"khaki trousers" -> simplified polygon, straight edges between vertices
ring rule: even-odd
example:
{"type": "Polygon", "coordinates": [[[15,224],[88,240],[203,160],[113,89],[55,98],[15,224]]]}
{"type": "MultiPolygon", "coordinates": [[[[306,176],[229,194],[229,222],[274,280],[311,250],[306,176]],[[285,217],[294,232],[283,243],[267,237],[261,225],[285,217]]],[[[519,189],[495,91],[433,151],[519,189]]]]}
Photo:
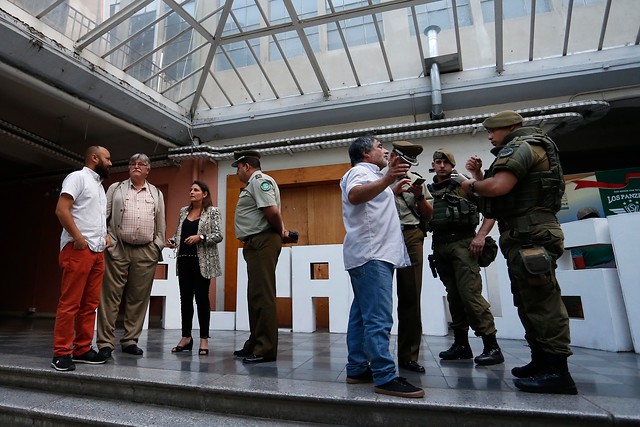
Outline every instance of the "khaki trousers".
{"type": "Polygon", "coordinates": [[[143,246],[134,246],[119,241],[118,245],[123,245],[121,258],[114,258],[108,248],[105,252],[105,272],[98,311],[97,334],[97,344],[99,348],[108,347],[115,348],[115,327],[121,301],[124,299],[124,333],[120,341],[122,348],[132,345],[137,343],[142,330],[146,313],[149,303],[152,286],[160,253],[157,247],[153,242],[143,246]]]}
{"type": "Polygon", "coordinates": [[[282,243],[280,235],[274,232],[268,231],[253,236],[244,242],[243,255],[247,265],[248,283],[247,295],[250,330],[250,336],[242,348],[256,355],[271,358],[277,358],[278,334],[276,300],[276,267],[282,243]]]}
{"type": "Polygon", "coordinates": [[[411,266],[405,268],[397,269],[397,293],[398,301],[397,305],[398,321],[398,361],[417,361],[422,337],[421,308],[420,300],[421,296],[423,264],[423,254],[424,232],[418,228],[403,231],[404,240],[411,262],[411,266]]]}

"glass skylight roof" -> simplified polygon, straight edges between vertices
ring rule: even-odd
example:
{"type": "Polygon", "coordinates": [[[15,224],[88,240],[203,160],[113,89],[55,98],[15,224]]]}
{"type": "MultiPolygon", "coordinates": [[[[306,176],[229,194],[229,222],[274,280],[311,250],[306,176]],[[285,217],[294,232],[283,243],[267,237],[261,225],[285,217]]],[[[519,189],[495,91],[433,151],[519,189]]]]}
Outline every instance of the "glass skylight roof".
{"type": "Polygon", "coordinates": [[[423,59],[436,56],[443,73],[492,67],[500,74],[509,64],[580,54],[640,43],[640,8],[635,0],[421,0],[235,0],[231,1],[197,0],[8,0],[74,41],[76,51],[88,50],[187,110],[193,115],[228,106],[266,102],[304,95],[313,95],[325,99],[339,95],[343,89],[408,79],[423,78],[430,70],[423,59]],[[426,28],[437,26],[437,55],[430,51],[426,28]]]}

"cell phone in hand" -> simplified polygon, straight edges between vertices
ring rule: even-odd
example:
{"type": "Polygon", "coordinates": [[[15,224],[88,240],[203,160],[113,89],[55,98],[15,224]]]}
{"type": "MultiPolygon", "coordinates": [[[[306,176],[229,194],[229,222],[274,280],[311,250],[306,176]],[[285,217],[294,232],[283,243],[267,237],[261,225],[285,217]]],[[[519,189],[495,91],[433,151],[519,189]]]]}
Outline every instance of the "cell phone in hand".
{"type": "Polygon", "coordinates": [[[411,184],[417,186],[424,184],[425,180],[424,178],[418,178],[411,184]]]}

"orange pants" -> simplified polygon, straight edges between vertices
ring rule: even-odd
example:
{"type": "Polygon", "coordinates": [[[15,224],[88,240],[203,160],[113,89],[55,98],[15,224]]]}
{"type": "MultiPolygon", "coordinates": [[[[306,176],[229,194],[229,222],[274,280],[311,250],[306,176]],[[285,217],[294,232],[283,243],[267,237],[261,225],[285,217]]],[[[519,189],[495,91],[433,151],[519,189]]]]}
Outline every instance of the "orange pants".
{"type": "Polygon", "coordinates": [[[59,254],[59,264],[62,270],[61,295],[58,304],[54,332],[54,357],[72,354],[76,356],[84,354],[91,348],[94,332],[96,309],[99,303],[100,293],[104,272],[104,256],[102,252],[96,253],[87,248],[83,250],[75,250],[72,243],[68,243],[59,254]]]}

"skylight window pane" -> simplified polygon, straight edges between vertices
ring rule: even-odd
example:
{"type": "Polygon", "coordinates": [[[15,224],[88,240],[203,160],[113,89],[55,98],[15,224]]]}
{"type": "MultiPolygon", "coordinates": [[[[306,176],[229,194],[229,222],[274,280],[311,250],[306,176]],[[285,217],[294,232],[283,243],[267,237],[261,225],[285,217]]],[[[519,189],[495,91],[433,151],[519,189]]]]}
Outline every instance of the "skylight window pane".
{"type": "MultiPolygon", "coordinates": [[[[347,45],[351,47],[371,43],[377,43],[378,40],[372,16],[368,15],[362,17],[350,18],[339,22],[345,36],[347,45]]],[[[328,50],[332,50],[344,48],[336,25],[332,23],[327,25],[328,50]]],[[[346,0],[338,0],[332,2],[336,11],[348,10],[369,5],[368,1],[346,0]]],[[[384,37],[384,31],[382,19],[382,14],[376,14],[376,19],[380,29],[383,39],[384,37]]],[[[327,13],[331,13],[331,9],[327,3],[326,9],[327,13]]],[[[375,0],[374,4],[379,3],[379,0],[375,0]]]]}
{"type": "MultiPolygon", "coordinates": [[[[277,34],[276,37],[287,58],[291,58],[305,55],[304,49],[296,31],[291,31],[285,33],[277,34]]],[[[291,19],[281,0],[272,0],[270,3],[270,22],[272,25],[282,23],[291,22],[291,19]]],[[[317,15],[317,4],[316,0],[293,0],[292,2],[297,14],[297,19],[303,19],[317,15]]],[[[305,33],[314,52],[319,52],[319,31],[318,27],[306,28],[305,33]]],[[[280,52],[272,38],[269,40],[269,55],[271,60],[278,60],[282,59],[280,52]]]]}
{"type": "MultiPolygon", "coordinates": [[[[241,30],[245,31],[259,28],[261,20],[259,12],[256,5],[253,1],[245,0],[234,0],[232,8],[232,12],[239,24],[241,30]]],[[[223,46],[233,63],[237,67],[244,67],[256,64],[256,61],[246,43],[244,41],[227,44],[223,46]]],[[[218,51],[215,56],[215,70],[219,71],[231,69],[231,64],[222,52],[218,51]]],[[[239,29],[232,17],[230,15],[226,22],[223,35],[229,35],[238,33],[239,29]]],[[[256,55],[260,55],[260,39],[253,39],[249,41],[256,55]]]]}
{"type": "MultiPolygon", "coordinates": [[[[453,8],[450,0],[438,1],[421,5],[415,7],[419,30],[424,31],[428,26],[435,25],[439,26],[442,30],[453,29],[454,25],[453,8]]],[[[459,25],[461,27],[469,26],[473,24],[469,0],[459,0],[457,3],[457,10],[459,25]]],[[[410,34],[415,37],[415,31],[411,9],[409,7],[408,12],[410,34]]]]}

